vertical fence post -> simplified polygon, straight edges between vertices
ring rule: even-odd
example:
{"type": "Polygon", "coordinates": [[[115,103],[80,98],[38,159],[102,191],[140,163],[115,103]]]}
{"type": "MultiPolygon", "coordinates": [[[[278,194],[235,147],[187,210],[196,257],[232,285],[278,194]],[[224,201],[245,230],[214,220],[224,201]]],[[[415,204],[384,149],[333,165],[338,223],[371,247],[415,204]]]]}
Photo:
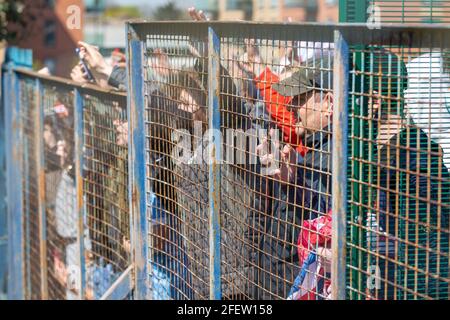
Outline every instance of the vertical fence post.
{"type": "Polygon", "coordinates": [[[221,119],[219,99],[220,89],[220,41],[213,29],[209,26],[208,33],[208,101],[209,137],[212,149],[209,155],[209,227],[210,257],[210,300],[221,300],[221,252],[220,247],[221,243],[220,224],[220,207],[221,185],[222,142],[220,129],[221,123],[221,119]]]}
{"type": "Polygon", "coordinates": [[[35,154],[37,167],[36,168],[38,175],[38,215],[39,219],[38,223],[39,227],[40,268],[41,276],[41,298],[44,300],[48,299],[48,285],[47,256],[47,243],[46,220],[46,203],[45,199],[46,195],[45,182],[45,175],[44,142],[43,138],[44,124],[43,95],[42,83],[40,79],[36,77],[35,82],[36,111],[35,113],[35,154]]]}
{"type": "Polygon", "coordinates": [[[7,52],[7,63],[4,70],[3,83],[3,106],[5,109],[5,143],[6,165],[7,171],[6,175],[7,207],[8,241],[8,299],[24,299],[24,278],[25,272],[24,256],[23,209],[22,176],[22,155],[23,149],[22,130],[20,96],[20,84],[14,69],[17,65],[27,66],[31,64],[32,59],[29,51],[22,51],[16,48],[9,48],[7,52]]]}
{"type": "Polygon", "coordinates": [[[75,158],[76,202],[76,209],[78,213],[78,231],[79,253],[79,268],[78,272],[79,296],[80,300],[85,298],[86,279],[85,260],[85,249],[84,245],[85,237],[85,213],[83,172],[84,152],[83,153],[84,145],[84,135],[83,112],[83,98],[78,88],[74,88],[74,116],[75,154],[75,158]]]}
{"type": "Polygon", "coordinates": [[[15,90],[16,78],[14,71],[14,62],[8,62],[4,69],[3,84],[3,106],[5,109],[5,143],[6,165],[6,194],[7,212],[8,234],[8,253],[7,257],[8,265],[8,281],[8,298],[15,300],[24,298],[24,269],[23,240],[22,199],[21,201],[22,189],[22,184],[20,172],[20,165],[22,158],[20,147],[14,150],[14,145],[19,142],[20,126],[17,109],[18,105],[16,102],[19,98],[15,90]]]}
{"type": "Polygon", "coordinates": [[[144,44],[139,38],[130,24],[127,24],[127,61],[128,89],[127,102],[129,135],[128,139],[129,151],[129,188],[130,210],[130,223],[131,257],[134,264],[134,298],[140,300],[147,298],[148,280],[147,263],[151,263],[151,256],[148,255],[147,232],[146,201],[146,161],[145,127],[144,120],[145,114],[144,81],[145,77],[144,75],[146,63],[144,60],[144,44]]]}
{"type": "Polygon", "coordinates": [[[28,94],[25,83],[20,84],[19,75],[16,80],[19,87],[17,91],[20,103],[20,111],[19,115],[21,123],[21,144],[22,154],[21,173],[22,177],[23,211],[22,217],[23,223],[23,234],[24,268],[25,269],[24,273],[25,277],[24,282],[24,299],[26,300],[31,298],[32,291],[31,288],[31,258],[31,251],[30,216],[31,212],[30,203],[30,159],[29,155],[30,151],[31,139],[25,131],[25,127],[29,112],[30,104],[29,96],[22,102],[22,91],[26,94],[28,94]]]}
{"type": "Polygon", "coordinates": [[[347,177],[348,123],[348,110],[349,48],[342,34],[339,30],[335,30],[334,48],[334,81],[333,85],[334,91],[333,120],[332,172],[332,210],[333,214],[332,225],[332,298],[336,300],[346,300],[346,226],[347,204],[347,177]]]}
{"type": "MultiPolygon", "coordinates": [[[[4,96],[2,96],[3,101],[0,105],[0,257],[5,257],[4,259],[0,259],[0,299],[7,296],[6,295],[7,262],[9,261],[6,259],[7,253],[8,236],[7,227],[7,209],[6,196],[7,192],[6,177],[6,157],[5,124],[5,114],[6,106],[4,96]]],[[[6,68],[2,74],[2,92],[5,96],[4,86],[3,88],[6,78],[5,74],[6,68]]]]}

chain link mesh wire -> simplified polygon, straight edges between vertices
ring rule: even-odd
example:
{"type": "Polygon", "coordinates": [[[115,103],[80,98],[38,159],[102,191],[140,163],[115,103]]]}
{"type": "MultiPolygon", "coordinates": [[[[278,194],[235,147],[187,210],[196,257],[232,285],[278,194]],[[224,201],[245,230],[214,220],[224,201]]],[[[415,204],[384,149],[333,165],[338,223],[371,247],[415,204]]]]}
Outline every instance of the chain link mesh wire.
{"type": "Polygon", "coordinates": [[[395,0],[368,0],[368,8],[372,7],[373,11],[368,9],[368,14],[379,15],[382,23],[423,23],[446,24],[450,23],[450,3],[446,0],[405,0],[401,1],[395,0]]]}
{"type": "Polygon", "coordinates": [[[152,299],[158,300],[173,299],[209,299],[209,289],[208,166],[199,147],[203,144],[201,137],[207,126],[207,38],[207,34],[194,32],[188,36],[169,31],[164,34],[149,33],[146,37],[145,50],[145,110],[147,169],[147,190],[152,190],[147,194],[149,230],[148,238],[150,267],[149,284],[152,299]],[[185,160],[179,162],[180,157],[185,160]]]}
{"type": "Polygon", "coordinates": [[[47,247],[48,285],[48,298],[60,300],[78,298],[79,285],[77,283],[77,277],[80,269],[79,246],[77,239],[78,235],[78,213],[76,209],[76,200],[74,138],[74,94],[71,88],[51,83],[43,83],[44,129],[43,135],[44,143],[45,192],[47,247]]]}
{"type": "MultiPolygon", "coordinates": [[[[348,295],[350,299],[449,299],[449,254],[450,164],[449,151],[450,110],[449,106],[450,96],[449,48],[443,45],[448,32],[429,32],[418,47],[405,44],[401,46],[365,43],[351,48],[350,78],[351,82],[349,102],[350,114],[349,161],[349,195],[347,264],[348,295]]],[[[398,35],[400,39],[407,39],[406,33],[398,35]]]]}
{"type": "Polygon", "coordinates": [[[129,246],[130,236],[130,225],[128,191],[128,127],[126,109],[126,97],[107,94],[91,93],[83,95],[84,143],[84,163],[83,178],[87,221],[85,226],[89,235],[89,243],[86,248],[86,255],[87,297],[91,299],[99,299],[127,267],[130,263],[130,250],[129,246]]]}
{"type": "Polygon", "coordinates": [[[24,227],[24,242],[26,245],[24,249],[25,257],[25,294],[28,299],[40,299],[41,286],[40,247],[39,206],[39,183],[38,179],[39,175],[37,168],[36,148],[37,144],[36,127],[36,116],[39,111],[39,107],[37,103],[34,78],[19,78],[21,123],[23,129],[22,178],[23,189],[24,227]]]}

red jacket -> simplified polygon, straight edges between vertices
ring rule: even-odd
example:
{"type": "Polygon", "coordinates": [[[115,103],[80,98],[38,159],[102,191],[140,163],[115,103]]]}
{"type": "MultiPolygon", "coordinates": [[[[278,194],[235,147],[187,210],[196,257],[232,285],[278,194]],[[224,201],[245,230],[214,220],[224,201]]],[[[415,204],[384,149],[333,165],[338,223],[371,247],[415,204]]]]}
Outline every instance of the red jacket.
{"type": "Polygon", "coordinates": [[[277,92],[271,86],[279,81],[279,77],[271,72],[270,68],[267,67],[259,76],[254,79],[257,88],[260,92],[261,96],[265,103],[267,109],[273,120],[275,120],[277,126],[281,129],[283,136],[283,141],[290,144],[295,147],[297,151],[303,156],[306,154],[307,150],[298,136],[295,131],[296,118],[294,113],[288,110],[286,106],[292,101],[292,97],[283,96],[277,92]]]}

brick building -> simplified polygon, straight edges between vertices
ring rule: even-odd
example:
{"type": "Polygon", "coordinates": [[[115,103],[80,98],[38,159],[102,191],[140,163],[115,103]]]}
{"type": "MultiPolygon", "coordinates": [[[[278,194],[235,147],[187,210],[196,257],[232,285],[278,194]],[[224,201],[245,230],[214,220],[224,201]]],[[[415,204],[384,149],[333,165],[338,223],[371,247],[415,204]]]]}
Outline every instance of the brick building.
{"type": "Polygon", "coordinates": [[[20,36],[17,45],[23,48],[29,48],[33,50],[33,56],[37,67],[47,66],[53,74],[60,76],[68,77],[73,66],[77,61],[75,50],[77,42],[83,39],[82,27],[83,23],[84,5],[83,0],[26,0],[26,14],[35,18],[29,22],[25,30],[19,30],[20,36]],[[69,6],[78,6],[80,15],[80,28],[69,29],[67,22],[73,12],[68,12],[69,6]]]}

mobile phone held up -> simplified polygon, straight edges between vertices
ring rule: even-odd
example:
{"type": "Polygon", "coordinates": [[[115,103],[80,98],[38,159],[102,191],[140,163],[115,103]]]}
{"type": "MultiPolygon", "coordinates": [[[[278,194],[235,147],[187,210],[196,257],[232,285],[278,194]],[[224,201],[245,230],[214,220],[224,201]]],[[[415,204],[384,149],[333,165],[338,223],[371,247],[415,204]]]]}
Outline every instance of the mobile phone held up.
{"type": "Polygon", "coordinates": [[[95,80],[92,74],[85,61],[81,57],[80,52],[80,48],[76,48],[75,51],[79,58],[82,64],[87,76],[87,79],[92,82],[95,81],[95,80]]]}

